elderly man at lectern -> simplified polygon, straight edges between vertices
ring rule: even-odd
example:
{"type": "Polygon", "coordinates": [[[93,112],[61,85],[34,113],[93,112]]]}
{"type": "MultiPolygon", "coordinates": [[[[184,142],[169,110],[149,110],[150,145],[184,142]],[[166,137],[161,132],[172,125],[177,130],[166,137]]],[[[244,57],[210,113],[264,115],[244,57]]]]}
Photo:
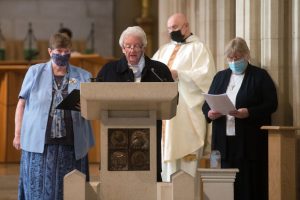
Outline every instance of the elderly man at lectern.
{"type": "MultiPolygon", "coordinates": [[[[147,45],[147,40],[146,35],[144,31],[140,26],[136,26],[126,28],[121,35],[119,40],[119,44],[124,54],[125,55],[118,60],[106,64],[97,75],[97,79],[106,82],[173,82],[172,76],[170,71],[168,67],[164,64],[160,62],[151,60],[150,58],[145,55],[145,48],[147,45]]],[[[161,135],[162,123],[159,119],[157,122],[157,181],[160,182],[161,180],[161,135]]]]}

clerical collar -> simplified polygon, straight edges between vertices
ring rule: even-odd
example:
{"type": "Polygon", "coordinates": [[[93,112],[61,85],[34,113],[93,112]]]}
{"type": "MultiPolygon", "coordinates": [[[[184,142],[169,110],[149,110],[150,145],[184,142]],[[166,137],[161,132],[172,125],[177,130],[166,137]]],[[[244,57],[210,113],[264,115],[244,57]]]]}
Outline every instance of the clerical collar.
{"type": "Polygon", "coordinates": [[[186,41],[189,37],[193,35],[193,33],[190,33],[190,35],[184,39],[184,43],[186,43],[186,41]]]}

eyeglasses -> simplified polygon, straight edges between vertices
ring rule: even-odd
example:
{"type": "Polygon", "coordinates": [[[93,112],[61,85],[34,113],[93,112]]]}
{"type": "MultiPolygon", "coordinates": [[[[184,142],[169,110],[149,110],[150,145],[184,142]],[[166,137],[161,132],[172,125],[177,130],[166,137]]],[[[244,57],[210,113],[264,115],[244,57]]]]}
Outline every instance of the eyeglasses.
{"type": "Polygon", "coordinates": [[[137,44],[134,45],[126,44],[122,46],[124,47],[123,48],[127,50],[131,50],[140,51],[143,47],[143,45],[137,44]]]}

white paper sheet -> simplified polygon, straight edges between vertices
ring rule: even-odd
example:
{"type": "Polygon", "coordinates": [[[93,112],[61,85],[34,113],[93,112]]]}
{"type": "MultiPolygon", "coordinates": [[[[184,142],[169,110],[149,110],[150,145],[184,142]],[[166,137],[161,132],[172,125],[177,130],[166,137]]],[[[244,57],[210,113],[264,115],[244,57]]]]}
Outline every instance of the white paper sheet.
{"type": "Polygon", "coordinates": [[[226,115],[231,111],[237,110],[236,109],[235,107],[229,98],[226,93],[222,94],[216,95],[211,94],[203,93],[205,99],[211,109],[212,110],[216,111],[225,115],[226,115]]]}

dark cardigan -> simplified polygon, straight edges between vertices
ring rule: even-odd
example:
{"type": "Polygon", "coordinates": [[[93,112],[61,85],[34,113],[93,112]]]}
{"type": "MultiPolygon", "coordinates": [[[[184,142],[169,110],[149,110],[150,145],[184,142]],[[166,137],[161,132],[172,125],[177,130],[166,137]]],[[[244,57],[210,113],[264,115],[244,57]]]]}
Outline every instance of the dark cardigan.
{"type": "MultiPolygon", "coordinates": [[[[269,125],[271,122],[271,114],[276,111],[278,102],[277,101],[277,95],[275,86],[271,78],[265,70],[248,64],[242,84],[236,98],[236,108],[248,108],[249,116],[248,118],[242,119],[235,118],[236,137],[235,135],[236,145],[229,148],[227,145],[226,126],[226,116],[223,116],[213,121],[212,130],[212,149],[216,149],[220,151],[223,159],[240,158],[247,158],[252,160],[266,158],[268,150],[267,139],[267,133],[259,128],[263,125],[269,125]]],[[[210,94],[221,94],[226,92],[230,79],[232,73],[230,69],[226,69],[217,73],[214,78],[209,91],[210,94]]],[[[204,114],[208,122],[212,122],[208,117],[208,112],[210,109],[207,103],[205,102],[202,108],[204,114]]]]}
{"type": "MultiPolygon", "coordinates": [[[[97,75],[97,79],[106,82],[134,82],[134,76],[133,71],[129,68],[128,63],[124,55],[120,60],[114,61],[106,64],[97,75]]],[[[172,76],[170,71],[168,67],[164,64],[158,61],[152,60],[145,55],[145,66],[143,69],[141,77],[141,82],[162,82],[160,81],[169,82],[173,82],[172,76]],[[153,70],[155,73],[154,75],[153,70]]],[[[161,151],[162,125],[162,121],[158,119],[157,124],[157,181],[161,183],[161,151]]]]}

